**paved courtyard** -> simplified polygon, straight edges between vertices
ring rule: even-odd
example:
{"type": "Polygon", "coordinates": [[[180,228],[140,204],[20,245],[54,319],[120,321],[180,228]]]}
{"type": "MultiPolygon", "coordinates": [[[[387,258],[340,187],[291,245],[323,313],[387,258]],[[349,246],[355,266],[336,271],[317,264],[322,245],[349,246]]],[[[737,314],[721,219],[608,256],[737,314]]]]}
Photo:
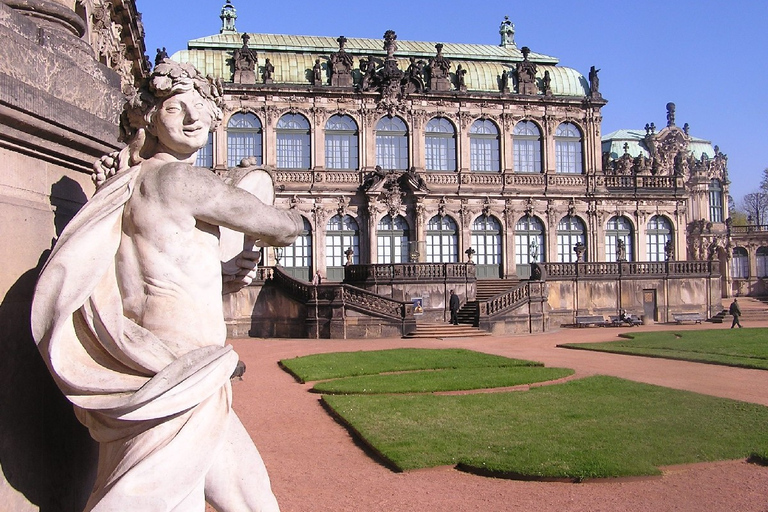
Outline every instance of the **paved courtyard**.
{"type": "MultiPolygon", "coordinates": [[[[313,353],[409,347],[438,348],[460,347],[506,356],[541,361],[547,365],[573,368],[578,376],[605,374],[651,384],[768,405],[768,371],[750,370],[667,360],[562,349],[555,346],[563,342],[608,341],[630,328],[564,329],[532,336],[431,339],[321,340],[243,339],[232,342],[248,369],[242,381],[234,381],[234,406],[262,454],[283,512],[327,512],[522,511],[655,511],[768,512],[768,468],[737,460],[666,468],[662,477],[623,479],[578,484],[543,482],[525,482],[479,477],[443,467],[396,474],[382,465],[360,445],[319,405],[318,397],[277,366],[279,360],[313,353]]],[[[729,324],[705,325],[658,325],[637,327],[633,330],[728,329],[729,324]]],[[[748,325],[768,327],[768,323],[748,325]]]]}

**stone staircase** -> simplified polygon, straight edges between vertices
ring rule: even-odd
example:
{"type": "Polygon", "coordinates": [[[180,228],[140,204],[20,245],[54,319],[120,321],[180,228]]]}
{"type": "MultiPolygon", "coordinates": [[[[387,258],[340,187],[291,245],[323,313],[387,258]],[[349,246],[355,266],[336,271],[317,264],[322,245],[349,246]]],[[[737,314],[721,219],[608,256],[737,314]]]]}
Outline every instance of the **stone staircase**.
{"type": "Polygon", "coordinates": [[[468,337],[487,336],[491,334],[473,326],[464,324],[454,325],[447,323],[418,323],[415,331],[404,336],[404,338],[440,338],[463,337],[468,337]]]}
{"type": "MultiPolygon", "coordinates": [[[[755,297],[738,297],[739,307],[742,312],[741,321],[746,324],[750,322],[768,322],[768,298],[764,297],[757,298],[755,297]]],[[[733,320],[731,316],[728,312],[728,309],[733,299],[722,299],[723,310],[708,320],[713,323],[729,323],[733,320]]]]}
{"type": "Polygon", "coordinates": [[[458,313],[458,318],[459,324],[465,324],[474,325],[478,316],[478,303],[489,299],[519,285],[520,280],[516,278],[512,279],[498,279],[476,280],[476,301],[467,301],[462,307],[458,313]]]}

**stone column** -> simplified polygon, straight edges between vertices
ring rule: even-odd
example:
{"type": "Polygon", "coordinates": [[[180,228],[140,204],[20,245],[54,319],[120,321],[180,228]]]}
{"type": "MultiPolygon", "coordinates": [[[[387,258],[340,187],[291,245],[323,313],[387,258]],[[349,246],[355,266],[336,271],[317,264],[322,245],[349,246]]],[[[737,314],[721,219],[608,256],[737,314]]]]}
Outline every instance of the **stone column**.
{"type": "Polygon", "coordinates": [[[74,10],[74,1],[62,0],[3,0],[4,3],[21,14],[34,18],[36,22],[48,27],[69,32],[77,38],[81,38],[85,34],[86,28],[85,21],[76,14],[74,10]]]}

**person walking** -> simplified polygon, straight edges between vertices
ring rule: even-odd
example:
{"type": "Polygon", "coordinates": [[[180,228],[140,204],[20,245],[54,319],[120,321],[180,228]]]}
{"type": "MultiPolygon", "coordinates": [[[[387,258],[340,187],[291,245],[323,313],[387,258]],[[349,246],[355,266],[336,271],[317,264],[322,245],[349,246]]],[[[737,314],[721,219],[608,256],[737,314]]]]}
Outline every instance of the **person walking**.
{"type": "Polygon", "coordinates": [[[460,303],[458,295],[456,295],[454,290],[451,290],[450,293],[449,305],[450,311],[450,323],[454,325],[458,325],[458,317],[457,315],[460,308],[460,303]]]}
{"type": "Polygon", "coordinates": [[[729,308],[729,312],[733,317],[732,326],[731,324],[731,329],[738,325],[739,328],[742,328],[739,317],[742,315],[737,299],[734,299],[729,308]]]}

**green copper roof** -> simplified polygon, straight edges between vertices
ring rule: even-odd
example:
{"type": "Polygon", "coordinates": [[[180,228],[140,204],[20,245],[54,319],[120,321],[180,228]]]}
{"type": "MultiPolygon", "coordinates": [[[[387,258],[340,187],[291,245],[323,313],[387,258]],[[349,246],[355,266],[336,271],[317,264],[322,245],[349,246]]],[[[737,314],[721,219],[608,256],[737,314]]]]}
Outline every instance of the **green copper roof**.
{"type": "MultiPolygon", "coordinates": [[[[294,36],[250,33],[249,48],[257,54],[260,71],[267,57],[275,68],[272,80],[277,84],[308,85],[310,75],[316,59],[320,58],[327,84],[329,76],[327,66],[329,55],[340,50],[335,37],[294,36]]],[[[508,72],[510,89],[514,90],[513,77],[516,63],[523,60],[522,53],[516,47],[487,45],[446,43],[443,47],[443,56],[451,60],[451,75],[455,84],[455,72],[459,64],[466,70],[465,83],[469,91],[484,92],[500,92],[499,81],[503,72],[508,72]]],[[[174,60],[191,63],[204,74],[210,74],[225,81],[232,81],[232,52],[242,46],[242,33],[224,33],[193,40],[188,43],[188,48],[173,55],[174,60]]],[[[528,59],[537,64],[537,76],[540,91],[545,71],[549,71],[553,96],[582,97],[589,94],[589,84],[582,74],[571,68],[557,66],[557,58],[531,52],[528,59]]],[[[413,57],[426,61],[436,55],[435,42],[398,41],[396,55],[401,70],[405,71],[410,63],[408,58],[413,57]]],[[[344,49],[354,57],[355,74],[359,69],[359,59],[372,55],[382,58],[386,55],[382,40],[355,38],[348,38],[344,49]]]]}
{"type": "MultiPolygon", "coordinates": [[[[645,145],[644,140],[646,134],[645,130],[631,130],[621,129],[608,134],[602,137],[602,153],[609,152],[612,159],[616,159],[621,157],[625,152],[624,144],[628,144],[627,151],[630,156],[634,158],[641,154],[649,158],[649,153],[645,145]]],[[[709,158],[714,158],[715,152],[712,143],[706,140],[694,137],[690,137],[688,149],[696,159],[701,159],[702,155],[706,155],[709,158]]]]}

